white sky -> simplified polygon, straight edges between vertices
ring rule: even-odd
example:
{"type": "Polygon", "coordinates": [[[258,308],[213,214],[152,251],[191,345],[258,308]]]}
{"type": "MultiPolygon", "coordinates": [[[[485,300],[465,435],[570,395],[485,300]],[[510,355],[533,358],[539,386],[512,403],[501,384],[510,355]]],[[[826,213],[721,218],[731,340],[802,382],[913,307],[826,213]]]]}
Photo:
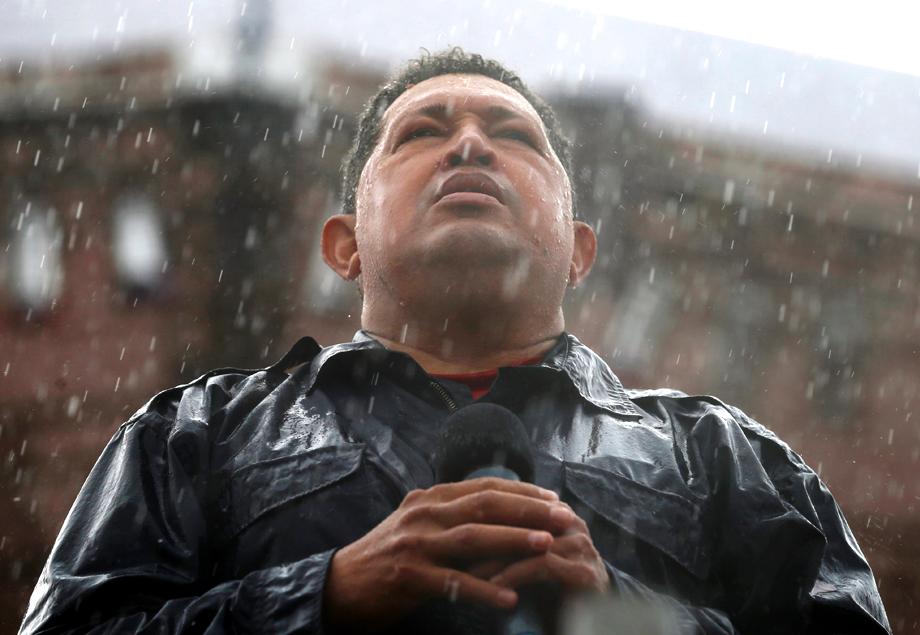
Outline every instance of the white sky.
{"type": "MultiPolygon", "coordinates": [[[[279,63],[266,64],[292,85],[301,82],[306,60],[320,60],[332,49],[358,64],[389,65],[417,56],[421,46],[433,51],[453,44],[503,61],[539,89],[634,95],[651,124],[675,126],[712,138],[722,134],[739,135],[758,145],[874,169],[891,168],[920,180],[920,0],[572,0],[247,0],[250,8],[265,2],[271,13],[270,38],[279,63]]],[[[169,46],[208,66],[204,74],[218,78],[221,64],[232,74],[241,0],[0,0],[0,69],[19,67],[23,60],[79,60],[144,46],[169,46]]]]}
{"type": "Polygon", "coordinates": [[[920,0],[771,0],[767,2],[753,2],[741,0],[546,0],[556,5],[693,31],[780,48],[800,53],[920,76],[920,0]]]}

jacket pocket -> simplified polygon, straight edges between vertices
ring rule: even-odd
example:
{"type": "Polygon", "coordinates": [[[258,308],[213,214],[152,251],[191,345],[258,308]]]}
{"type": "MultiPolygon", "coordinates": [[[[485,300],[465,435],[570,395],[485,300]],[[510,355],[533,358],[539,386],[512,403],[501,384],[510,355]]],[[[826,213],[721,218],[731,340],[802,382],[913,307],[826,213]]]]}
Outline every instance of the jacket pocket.
{"type": "Polygon", "coordinates": [[[348,444],[320,448],[289,456],[244,466],[232,474],[218,501],[221,516],[228,520],[219,531],[221,542],[228,541],[268,513],[325,489],[345,479],[357,471],[361,467],[364,444],[348,444]]]}
{"type": "Polygon", "coordinates": [[[618,474],[586,464],[566,462],[564,468],[565,488],[588,509],[587,513],[599,518],[601,525],[608,522],[613,528],[596,527],[597,522],[588,522],[595,543],[606,559],[605,550],[634,560],[633,567],[644,568],[649,566],[648,557],[637,554],[644,549],[629,548],[629,554],[624,554],[621,536],[625,531],[633,545],[644,543],[665,556],[699,579],[705,579],[710,571],[711,549],[702,521],[702,511],[699,504],[675,493],[657,490],[618,474]]]}

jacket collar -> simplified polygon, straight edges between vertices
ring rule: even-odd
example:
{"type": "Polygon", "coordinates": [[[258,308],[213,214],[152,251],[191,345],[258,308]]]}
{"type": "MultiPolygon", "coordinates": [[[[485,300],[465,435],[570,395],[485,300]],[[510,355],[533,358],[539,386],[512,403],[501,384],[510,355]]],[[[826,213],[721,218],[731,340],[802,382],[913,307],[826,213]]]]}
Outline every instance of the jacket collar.
{"type": "Polygon", "coordinates": [[[633,418],[642,417],[629,398],[623,385],[604,360],[572,334],[564,331],[539,366],[564,373],[577,390],[583,399],[598,407],[618,415],[633,418]]]}
{"type": "MultiPolygon", "coordinates": [[[[536,367],[545,368],[563,374],[571,383],[584,400],[600,408],[622,417],[637,418],[642,417],[630,400],[623,385],[604,360],[570,333],[563,332],[555,344],[536,367]]],[[[416,362],[408,355],[386,349],[384,345],[364,330],[358,330],[351,342],[342,343],[323,348],[319,346],[313,338],[306,337],[299,340],[289,352],[270,369],[283,370],[311,361],[306,380],[308,393],[312,389],[320,372],[330,359],[346,354],[358,354],[363,351],[383,358],[397,356],[418,367],[416,362]]]]}

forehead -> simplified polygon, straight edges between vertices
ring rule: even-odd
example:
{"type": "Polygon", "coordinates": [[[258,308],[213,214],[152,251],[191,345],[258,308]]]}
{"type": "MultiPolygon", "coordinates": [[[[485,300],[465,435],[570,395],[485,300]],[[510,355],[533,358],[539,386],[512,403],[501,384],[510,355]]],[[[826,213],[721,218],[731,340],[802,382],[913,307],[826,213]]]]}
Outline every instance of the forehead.
{"type": "Polygon", "coordinates": [[[403,92],[384,113],[383,120],[384,127],[404,116],[420,111],[427,106],[442,104],[455,113],[470,112],[484,113],[498,106],[532,120],[542,125],[542,120],[532,105],[517,91],[503,83],[485,76],[476,74],[446,74],[424,80],[403,92]]]}

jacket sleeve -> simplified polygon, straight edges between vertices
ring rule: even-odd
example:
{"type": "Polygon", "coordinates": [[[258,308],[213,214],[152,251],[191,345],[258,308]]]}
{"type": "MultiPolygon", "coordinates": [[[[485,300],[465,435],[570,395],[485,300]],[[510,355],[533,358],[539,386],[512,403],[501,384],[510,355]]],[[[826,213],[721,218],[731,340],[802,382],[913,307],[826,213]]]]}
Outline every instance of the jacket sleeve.
{"type": "Polygon", "coordinates": [[[805,632],[812,635],[857,633],[866,635],[891,633],[888,621],[870,568],[833,496],[819,478],[789,446],[737,408],[725,406],[731,418],[715,438],[705,440],[711,451],[709,458],[717,516],[723,519],[720,525],[720,573],[735,627],[742,633],[805,632]]]}
{"type": "Polygon", "coordinates": [[[687,464],[696,485],[708,490],[709,510],[706,516],[706,534],[713,538],[711,568],[706,584],[705,606],[697,606],[649,586],[608,564],[613,589],[626,599],[650,606],[665,607],[682,634],[689,633],[758,635],[796,633],[811,635],[890,635],[890,629],[873,575],[835,500],[820,479],[783,441],[739,410],[713,399],[707,404],[686,396],[675,408],[674,426],[686,429],[687,464]]]}
{"type": "Polygon", "coordinates": [[[209,466],[206,424],[192,421],[179,425],[156,412],[148,412],[122,426],[105,449],[90,474],[65,521],[32,596],[20,633],[126,633],[249,632],[258,633],[321,632],[321,605],[326,572],[333,552],[318,553],[292,563],[255,571],[238,580],[211,582],[206,519],[209,466]]]}

